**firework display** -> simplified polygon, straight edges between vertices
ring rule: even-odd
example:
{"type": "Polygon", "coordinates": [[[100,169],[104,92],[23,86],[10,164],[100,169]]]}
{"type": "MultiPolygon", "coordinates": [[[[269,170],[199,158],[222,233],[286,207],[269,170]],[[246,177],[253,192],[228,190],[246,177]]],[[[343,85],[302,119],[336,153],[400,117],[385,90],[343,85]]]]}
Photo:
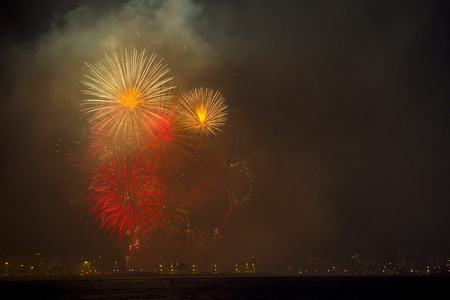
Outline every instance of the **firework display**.
{"type": "Polygon", "coordinates": [[[90,145],[92,154],[99,159],[91,182],[87,199],[92,214],[100,223],[100,228],[117,234],[123,240],[133,240],[130,249],[139,249],[139,238],[160,227],[179,231],[184,224],[186,232],[192,232],[190,218],[198,213],[203,204],[225,199],[232,204],[223,221],[223,216],[218,217],[215,237],[219,226],[225,222],[234,206],[247,203],[251,197],[256,181],[252,163],[252,153],[242,153],[242,147],[226,146],[222,143],[212,142],[211,136],[220,139],[227,120],[227,106],[224,98],[219,92],[203,88],[195,88],[183,93],[174,93],[175,87],[169,85],[171,78],[167,76],[169,69],[156,60],[156,55],[146,56],[144,51],[133,50],[129,52],[125,50],[119,53],[115,52],[94,64],[87,64],[90,73],[83,82],[86,88],[83,93],[89,97],[82,102],[82,111],[88,118],[90,125],[90,145]]]}

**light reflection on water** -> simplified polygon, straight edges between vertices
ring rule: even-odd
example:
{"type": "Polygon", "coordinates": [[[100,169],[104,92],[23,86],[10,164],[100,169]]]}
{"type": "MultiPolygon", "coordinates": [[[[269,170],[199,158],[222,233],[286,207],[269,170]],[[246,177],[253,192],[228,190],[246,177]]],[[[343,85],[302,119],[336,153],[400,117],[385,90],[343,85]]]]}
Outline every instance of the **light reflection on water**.
{"type": "Polygon", "coordinates": [[[22,295],[31,295],[33,299],[408,299],[412,296],[428,298],[433,298],[433,293],[440,295],[439,289],[447,286],[449,282],[449,277],[432,278],[428,277],[258,277],[238,278],[232,277],[228,278],[144,278],[85,280],[45,280],[0,282],[0,286],[4,295],[11,291],[15,297],[22,295]]]}

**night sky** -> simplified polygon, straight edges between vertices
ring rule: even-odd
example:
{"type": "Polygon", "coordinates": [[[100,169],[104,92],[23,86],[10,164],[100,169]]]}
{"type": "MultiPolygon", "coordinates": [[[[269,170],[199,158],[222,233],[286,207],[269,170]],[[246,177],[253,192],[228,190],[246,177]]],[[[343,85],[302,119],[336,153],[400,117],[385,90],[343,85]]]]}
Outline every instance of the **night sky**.
{"type": "Polygon", "coordinates": [[[394,258],[399,248],[407,258],[422,258],[434,255],[450,255],[450,176],[449,143],[450,7],[448,1],[198,1],[179,0],[159,1],[46,1],[3,1],[1,5],[1,96],[0,252],[10,254],[41,252],[62,255],[75,255],[79,253],[106,253],[117,248],[117,241],[83,216],[82,196],[67,176],[67,166],[61,162],[61,144],[70,147],[86,130],[80,117],[81,83],[87,70],[84,62],[94,63],[113,50],[137,48],[156,53],[170,68],[175,84],[188,88],[203,86],[221,91],[229,107],[229,126],[245,128],[254,133],[268,149],[260,192],[242,209],[229,216],[221,246],[224,253],[234,253],[230,259],[254,256],[267,260],[299,260],[309,256],[347,257],[356,253],[394,258]]]}

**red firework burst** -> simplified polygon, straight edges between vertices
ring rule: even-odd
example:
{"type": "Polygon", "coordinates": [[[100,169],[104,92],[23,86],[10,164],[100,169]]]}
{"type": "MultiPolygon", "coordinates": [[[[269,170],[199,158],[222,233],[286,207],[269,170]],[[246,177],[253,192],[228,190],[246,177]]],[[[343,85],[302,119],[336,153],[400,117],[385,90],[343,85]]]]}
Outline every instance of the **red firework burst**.
{"type": "Polygon", "coordinates": [[[139,157],[118,151],[108,157],[96,170],[93,182],[89,188],[93,191],[88,198],[88,202],[92,207],[92,212],[101,223],[101,228],[110,231],[112,234],[117,231],[122,239],[126,233],[136,237],[136,232],[140,230],[145,233],[157,225],[162,217],[161,210],[161,205],[165,202],[162,198],[163,191],[161,182],[156,170],[156,166],[139,157]]]}

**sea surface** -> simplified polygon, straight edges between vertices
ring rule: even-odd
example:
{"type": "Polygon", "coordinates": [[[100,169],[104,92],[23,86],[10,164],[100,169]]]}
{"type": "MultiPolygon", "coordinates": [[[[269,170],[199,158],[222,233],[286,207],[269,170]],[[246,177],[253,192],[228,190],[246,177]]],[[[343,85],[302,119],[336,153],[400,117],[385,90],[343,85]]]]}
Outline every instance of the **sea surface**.
{"type": "Polygon", "coordinates": [[[133,278],[99,279],[80,279],[0,281],[2,299],[19,299],[23,297],[29,299],[439,299],[447,299],[450,277],[215,277],[193,278],[187,278],[133,278]]]}

